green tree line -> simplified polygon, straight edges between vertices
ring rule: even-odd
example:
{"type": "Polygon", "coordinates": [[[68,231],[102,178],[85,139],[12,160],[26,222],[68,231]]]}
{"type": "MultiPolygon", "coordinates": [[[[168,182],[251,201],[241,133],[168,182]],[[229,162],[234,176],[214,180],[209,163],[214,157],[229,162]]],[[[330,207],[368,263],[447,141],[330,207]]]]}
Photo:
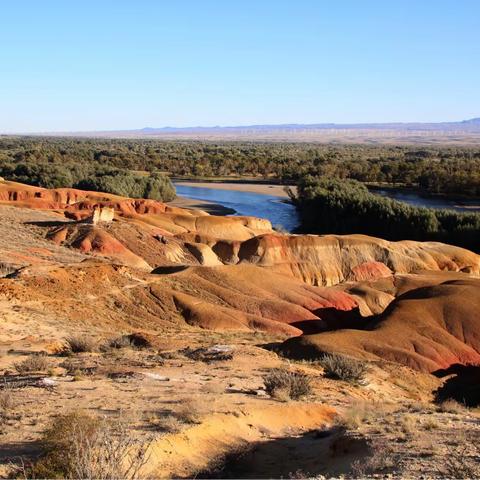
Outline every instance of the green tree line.
{"type": "Polygon", "coordinates": [[[291,195],[299,211],[301,220],[300,232],[321,234],[326,233],[346,234],[359,233],[375,236],[391,240],[399,240],[440,241],[464,247],[476,251],[480,251],[480,214],[459,212],[411,206],[405,203],[373,194],[359,181],[307,175],[298,182],[297,195],[291,195]]]}
{"type": "Polygon", "coordinates": [[[33,181],[52,182],[65,186],[73,175],[72,183],[101,168],[110,168],[127,170],[167,172],[175,176],[198,176],[202,177],[247,176],[291,182],[295,182],[307,175],[315,175],[351,179],[365,182],[412,186],[433,194],[447,194],[473,196],[480,196],[480,147],[438,146],[433,147],[393,145],[346,145],[275,142],[247,142],[167,141],[151,139],[96,139],[61,137],[5,137],[0,137],[0,174],[8,178],[17,167],[41,166],[45,170],[50,169],[48,175],[32,176],[33,181]]]}
{"type": "Polygon", "coordinates": [[[106,165],[94,160],[80,160],[76,161],[74,156],[64,160],[45,158],[45,152],[39,151],[40,155],[30,155],[21,154],[0,158],[0,176],[6,179],[23,183],[49,188],[70,187],[94,191],[100,191],[135,198],[147,198],[162,201],[169,201],[175,198],[175,189],[168,176],[157,171],[152,171],[147,174],[143,174],[133,171],[126,167],[106,165]]]}

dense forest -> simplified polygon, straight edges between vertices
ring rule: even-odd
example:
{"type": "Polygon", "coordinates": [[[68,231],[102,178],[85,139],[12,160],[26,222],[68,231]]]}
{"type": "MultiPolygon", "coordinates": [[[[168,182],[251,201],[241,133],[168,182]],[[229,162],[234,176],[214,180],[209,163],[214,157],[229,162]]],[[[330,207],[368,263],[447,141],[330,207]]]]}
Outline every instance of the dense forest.
{"type": "Polygon", "coordinates": [[[411,206],[405,203],[376,195],[369,192],[365,185],[357,181],[306,175],[298,183],[296,196],[291,195],[299,211],[301,220],[300,232],[321,234],[326,233],[348,234],[361,233],[392,240],[432,240],[458,245],[478,252],[480,248],[480,213],[461,213],[450,210],[437,210],[411,206]]]}
{"type": "MultiPolygon", "coordinates": [[[[480,147],[432,147],[381,145],[345,145],[302,143],[167,141],[148,139],[101,139],[37,137],[14,137],[2,136],[0,140],[0,175],[6,178],[49,187],[61,186],[92,185],[96,188],[110,188],[115,181],[97,181],[98,177],[106,175],[115,176],[120,173],[139,176],[131,171],[167,172],[175,176],[223,177],[228,176],[251,176],[288,182],[295,182],[308,175],[353,179],[364,182],[418,187],[429,193],[438,193],[473,196],[480,196],[480,147]]],[[[129,184],[126,178],[122,184],[129,184]]]]}
{"type": "Polygon", "coordinates": [[[103,155],[89,150],[90,147],[76,148],[74,143],[57,140],[6,139],[2,138],[0,142],[0,176],[6,179],[47,188],[72,187],[86,190],[101,191],[134,198],[148,198],[163,201],[169,201],[175,199],[175,189],[168,176],[151,168],[149,174],[132,170],[133,163],[117,161],[105,162],[103,155]]]}

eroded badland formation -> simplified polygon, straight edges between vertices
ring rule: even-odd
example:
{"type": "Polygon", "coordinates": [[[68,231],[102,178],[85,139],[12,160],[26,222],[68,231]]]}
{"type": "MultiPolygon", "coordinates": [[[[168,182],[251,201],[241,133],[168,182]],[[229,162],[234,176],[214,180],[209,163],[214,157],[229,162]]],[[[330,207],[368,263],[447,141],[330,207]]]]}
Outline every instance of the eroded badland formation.
{"type": "Polygon", "coordinates": [[[148,460],[142,467],[141,475],[153,477],[231,476],[256,478],[385,474],[441,477],[454,475],[457,457],[462,465],[475,465],[480,428],[477,410],[480,355],[480,255],[441,243],[392,242],[360,235],[339,236],[285,235],[273,231],[268,221],[250,217],[217,217],[198,210],[179,209],[159,202],[70,189],[48,190],[5,181],[0,182],[0,257],[4,277],[0,279],[0,367],[10,404],[2,406],[0,432],[2,475],[10,475],[20,458],[31,461],[42,455],[41,434],[55,416],[79,410],[126,421],[131,437],[150,444],[148,460]],[[284,387],[265,391],[266,379],[277,368],[309,377],[309,392],[293,401],[284,387]],[[325,358],[336,360],[338,354],[366,370],[357,379],[336,377],[325,366],[325,358]],[[65,354],[66,339],[85,339],[93,351],[65,354]],[[21,368],[36,353],[44,353],[39,370],[21,368]]]}

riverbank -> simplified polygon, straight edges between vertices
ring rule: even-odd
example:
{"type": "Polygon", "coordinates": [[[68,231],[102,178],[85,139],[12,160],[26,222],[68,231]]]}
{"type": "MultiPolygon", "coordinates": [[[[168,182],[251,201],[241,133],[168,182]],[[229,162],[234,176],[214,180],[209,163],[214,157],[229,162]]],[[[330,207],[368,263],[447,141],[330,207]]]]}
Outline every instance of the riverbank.
{"type": "Polygon", "coordinates": [[[236,213],[236,210],[226,207],[222,205],[204,200],[200,200],[192,199],[180,196],[177,196],[173,201],[167,202],[168,205],[182,208],[195,209],[199,209],[204,211],[212,215],[224,216],[228,215],[232,215],[236,213]]]}
{"type": "MultiPolygon", "coordinates": [[[[254,193],[265,195],[269,195],[288,199],[289,197],[285,190],[285,185],[258,183],[245,183],[240,181],[236,182],[232,181],[228,182],[220,181],[183,181],[180,179],[171,179],[176,183],[186,186],[193,187],[206,188],[222,190],[245,192],[254,193]]],[[[295,191],[296,187],[292,185],[288,187],[295,191]]]]}
{"type": "Polygon", "coordinates": [[[174,183],[180,199],[176,200],[176,205],[191,208],[199,208],[218,215],[228,215],[234,213],[243,216],[250,216],[268,219],[274,226],[290,231],[296,228],[299,222],[298,215],[295,207],[289,200],[288,196],[281,185],[276,185],[249,183],[234,184],[222,181],[214,183],[186,181],[174,183]]]}
{"type": "Polygon", "coordinates": [[[398,186],[366,184],[367,188],[373,193],[409,204],[414,206],[438,209],[448,209],[462,212],[476,212],[480,211],[480,199],[476,197],[456,195],[438,194],[432,194],[425,190],[419,188],[402,186],[398,186]]]}

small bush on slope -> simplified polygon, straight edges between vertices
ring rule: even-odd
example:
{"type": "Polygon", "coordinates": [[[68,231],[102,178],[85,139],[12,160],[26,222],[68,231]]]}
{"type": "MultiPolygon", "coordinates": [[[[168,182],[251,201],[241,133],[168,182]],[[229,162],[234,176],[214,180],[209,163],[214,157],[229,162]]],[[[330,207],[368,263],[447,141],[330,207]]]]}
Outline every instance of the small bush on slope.
{"type": "Polygon", "coordinates": [[[97,350],[97,346],[95,340],[89,337],[78,335],[74,336],[66,338],[66,352],[77,353],[93,352],[97,350]]]}
{"type": "Polygon", "coordinates": [[[266,392],[272,397],[281,400],[291,399],[296,400],[301,398],[310,394],[312,390],[311,383],[311,378],[303,373],[291,371],[283,369],[274,369],[264,376],[264,383],[266,392]]]}
{"type": "Polygon", "coordinates": [[[335,354],[327,354],[319,361],[324,369],[324,373],[327,378],[338,379],[353,383],[358,383],[364,380],[368,368],[366,364],[347,357],[335,354]]]}
{"type": "Polygon", "coordinates": [[[149,442],[139,443],[133,439],[124,422],[120,419],[110,420],[96,418],[81,412],[74,412],[69,414],[57,417],[46,430],[41,441],[45,453],[43,457],[26,472],[28,478],[92,478],[103,480],[120,478],[125,479],[139,478],[140,469],[148,462],[148,454],[149,442]]]}
{"type": "Polygon", "coordinates": [[[20,362],[14,364],[14,367],[18,373],[22,374],[34,372],[42,372],[47,370],[50,366],[50,362],[46,355],[38,354],[33,354],[26,359],[20,362]]]}

